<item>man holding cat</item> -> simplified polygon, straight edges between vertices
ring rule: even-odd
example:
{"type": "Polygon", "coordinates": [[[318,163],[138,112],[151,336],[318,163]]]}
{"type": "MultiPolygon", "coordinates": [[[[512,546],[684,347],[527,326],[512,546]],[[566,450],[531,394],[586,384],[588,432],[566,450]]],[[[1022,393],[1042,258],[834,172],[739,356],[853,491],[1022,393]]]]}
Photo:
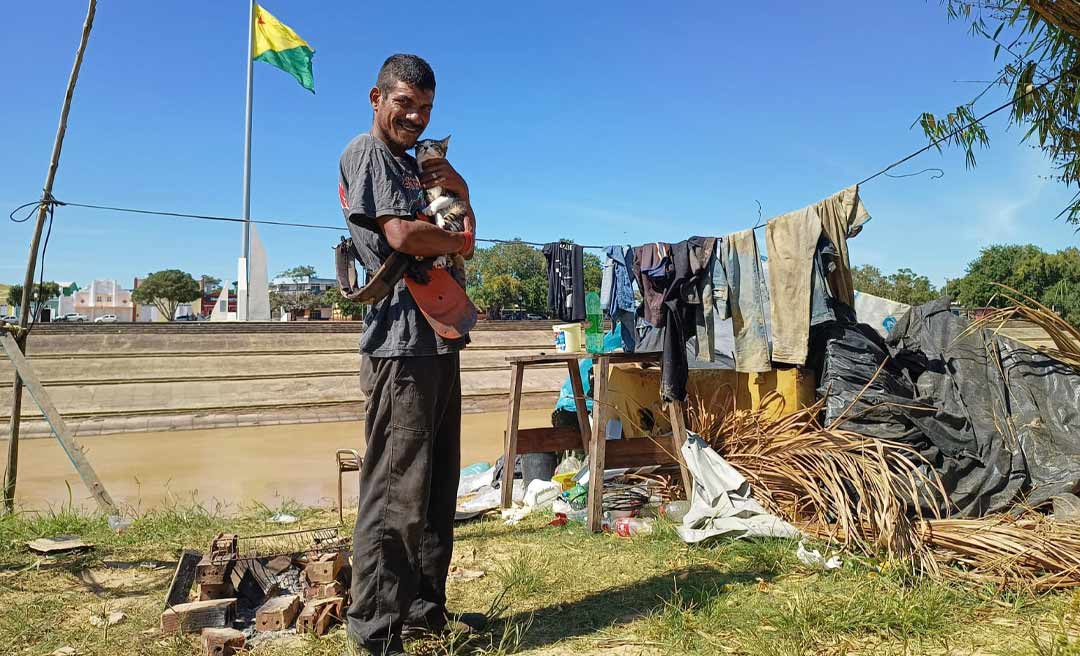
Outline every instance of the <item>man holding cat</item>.
{"type": "MultiPolygon", "coordinates": [[[[353,543],[353,575],[347,629],[352,640],[375,654],[403,654],[402,633],[445,630],[448,622],[445,588],[453,547],[453,527],[460,460],[461,395],[458,352],[468,343],[468,335],[449,340],[434,332],[402,279],[388,296],[371,308],[361,340],[361,384],[366,398],[365,453],[361,477],[358,514],[353,543]]],[[[339,198],[352,239],[364,262],[382,262],[393,251],[422,258],[456,253],[471,258],[475,221],[470,208],[465,219],[465,232],[449,232],[416,216],[424,208],[423,189],[440,186],[468,204],[469,192],[466,183],[445,159],[426,162],[422,176],[414,158],[407,154],[428,125],[435,95],[435,74],[419,56],[398,54],[386,59],[368,96],[375,115],[369,132],[352,139],[340,157],[339,198]]]]}

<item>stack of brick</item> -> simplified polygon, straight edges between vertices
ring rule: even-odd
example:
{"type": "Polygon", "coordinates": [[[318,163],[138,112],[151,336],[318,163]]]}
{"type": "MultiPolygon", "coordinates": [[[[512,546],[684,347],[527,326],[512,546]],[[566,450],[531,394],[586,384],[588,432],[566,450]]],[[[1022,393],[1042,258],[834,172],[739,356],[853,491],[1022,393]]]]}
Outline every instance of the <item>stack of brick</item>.
{"type": "Polygon", "coordinates": [[[258,632],[287,631],[295,626],[296,632],[323,635],[343,620],[348,601],[348,583],[351,572],[348,555],[339,546],[327,551],[326,545],[317,545],[309,551],[269,558],[240,557],[237,537],[233,534],[218,534],[206,556],[186,550],[181,558],[166,598],[166,607],[161,616],[161,632],[165,634],[202,632],[204,651],[209,656],[230,656],[245,649],[246,637],[258,632]],[[196,589],[195,600],[190,599],[193,585],[196,589]],[[247,613],[238,613],[238,608],[249,609],[247,613]]]}

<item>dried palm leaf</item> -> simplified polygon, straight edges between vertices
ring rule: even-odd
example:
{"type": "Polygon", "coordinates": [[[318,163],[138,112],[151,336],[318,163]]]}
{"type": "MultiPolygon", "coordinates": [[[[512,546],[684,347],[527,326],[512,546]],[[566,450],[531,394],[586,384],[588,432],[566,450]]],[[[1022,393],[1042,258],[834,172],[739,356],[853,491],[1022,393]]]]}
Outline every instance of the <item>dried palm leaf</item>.
{"type": "Polygon", "coordinates": [[[690,409],[690,427],[704,438],[752,483],[755,497],[775,513],[813,533],[827,537],[867,553],[885,552],[893,557],[913,557],[919,564],[933,568],[937,562],[927,556],[912,518],[923,519],[920,507],[937,508],[946,495],[939,478],[916,450],[905,445],[867,437],[831,426],[826,428],[817,421],[824,401],[800,411],[778,417],[770,413],[722,408],[699,399],[690,409]]]}
{"type": "Polygon", "coordinates": [[[1004,298],[1011,306],[994,310],[974,321],[960,336],[967,335],[983,329],[989,330],[994,334],[999,334],[1011,320],[1020,320],[1030,322],[1045,331],[1054,344],[1052,348],[1026,342],[1022,339],[1013,339],[1047,355],[1074,368],[1080,369],[1080,330],[1066,321],[1050,308],[1008,286],[995,283],[1002,291],[994,297],[1004,298]]]}
{"type": "Polygon", "coordinates": [[[938,519],[919,522],[916,527],[921,540],[928,546],[942,573],[950,577],[1003,587],[1024,587],[1036,591],[1080,586],[1080,526],[1072,522],[1059,522],[1032,511],[1019,517],[997,516],[975,519],[938,519]]]}

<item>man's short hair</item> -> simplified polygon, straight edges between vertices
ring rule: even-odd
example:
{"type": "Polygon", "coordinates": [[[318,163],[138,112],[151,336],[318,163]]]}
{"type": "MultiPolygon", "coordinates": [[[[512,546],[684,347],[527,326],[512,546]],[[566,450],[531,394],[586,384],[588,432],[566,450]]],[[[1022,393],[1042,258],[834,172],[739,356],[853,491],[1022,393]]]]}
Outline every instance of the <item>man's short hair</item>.
{"type": "Polygon", "coordinates": [[[376,85],[383,94],[389,93],[397,82],[403,82],[422,90],[434,91],[436,84],[434,72],[428,63],[420,57],[412,54],[395,54],[386,59],[379,72],[376,85]]]}

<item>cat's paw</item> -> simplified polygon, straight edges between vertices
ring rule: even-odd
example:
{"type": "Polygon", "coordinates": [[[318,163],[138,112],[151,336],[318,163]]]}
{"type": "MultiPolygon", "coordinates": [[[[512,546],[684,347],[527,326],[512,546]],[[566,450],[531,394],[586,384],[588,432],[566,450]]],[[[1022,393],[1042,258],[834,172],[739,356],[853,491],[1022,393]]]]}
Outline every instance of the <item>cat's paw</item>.
{"type": "Polygon", "coordinates": [[[443,269],[448,267],[449,263],[447,256],[443,255],[438,257],[434,260],[433,267],[439,269],[443,269]]]}

